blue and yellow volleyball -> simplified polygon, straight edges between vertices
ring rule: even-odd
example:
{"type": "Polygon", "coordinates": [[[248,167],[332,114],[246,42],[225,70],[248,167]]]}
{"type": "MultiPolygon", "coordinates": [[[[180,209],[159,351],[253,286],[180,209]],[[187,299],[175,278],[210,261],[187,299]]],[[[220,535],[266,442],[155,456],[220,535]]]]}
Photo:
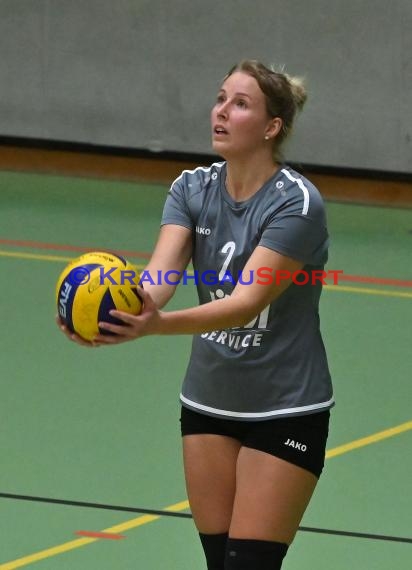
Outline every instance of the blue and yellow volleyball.
{"type": "Polygon", "coordinates": [[[142,305],[137,288],[140,278],[138,271],[131,263],[121,256],[110,252],[97,251],[84,254],[67,265],[58,279],[56,287],[56,296],[57,308],[60,318],[70,331],[77,334],[85,340],[90,341],[99,333],[108,334],[104,329],[99,329],[98,323],[102,321],[117,324],[125,324],[110,315],[110,310],[115,309],[136,315],[140,313],[142,305]]]}

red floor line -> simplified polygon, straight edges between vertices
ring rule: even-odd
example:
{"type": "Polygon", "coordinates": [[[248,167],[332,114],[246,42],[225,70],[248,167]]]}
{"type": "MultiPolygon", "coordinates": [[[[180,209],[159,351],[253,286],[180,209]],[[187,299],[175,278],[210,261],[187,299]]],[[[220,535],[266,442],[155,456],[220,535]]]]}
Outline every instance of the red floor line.
{"type": "Polygon", "coordinates": [[[76,535],[85,537],[102,539],[117,540],[127,538],[123,535],[115,534],[90,531],[76,531],[75,533],[76,535]]]}
{"type": "MultiPolygon", "coordinates": [[[[80,252],[96,251],[99,249],[88,246],[79,246],[24,240],[13,240],[0,238],[0,244],[9,246],[24,247],[39,249],[80,252]]],[[[338,276],[339,282],[345,281],[355,283],[364,283],[380,285],[384,285],[402,287],[412,287],[412,280],[406,280],[390,278],[384,278],[356,275],[352,275],[341,273],[338,276]]],[[[148,252],[127,250],[116,250],[111,251],[127,257],[131,257],[145,259],[149,259],[152,253],[148,252]]],[[[330,275],[325,278],[331,281],[334,276],[330,275]]],[[[108,248],[102,248],[103,251],[108,248]]]]}

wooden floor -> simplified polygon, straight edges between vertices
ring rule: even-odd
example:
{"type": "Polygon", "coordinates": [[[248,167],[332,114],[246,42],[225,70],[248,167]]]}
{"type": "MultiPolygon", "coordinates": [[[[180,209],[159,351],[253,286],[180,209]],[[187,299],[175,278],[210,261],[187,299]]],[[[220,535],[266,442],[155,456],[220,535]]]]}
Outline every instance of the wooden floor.
{"type": "MultiPolygon", "coordinates": [[[[169,185],[184,169],[192,169],[200,165],[199,163],[170,160],[165,160],[158,158],[149,159],[117,156],[56,150],[48,150],[7,146],[0,146],[0,170],[52,173],[63,175],[143,182],[156,182],[169,185]]],[[[385,180],[361,178],[350,176],[339,176],[310,172],[305,174],[318,187],[325,199],[341,202],[397,207],[412,207],[412,182],[393,180],[385,180]]]]}

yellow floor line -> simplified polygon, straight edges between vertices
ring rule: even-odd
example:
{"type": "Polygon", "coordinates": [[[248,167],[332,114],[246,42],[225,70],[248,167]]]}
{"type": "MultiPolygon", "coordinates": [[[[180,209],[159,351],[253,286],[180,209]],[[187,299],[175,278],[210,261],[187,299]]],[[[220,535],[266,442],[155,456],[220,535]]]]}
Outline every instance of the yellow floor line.
{"type": "Polygon", "coordinates": [[[86,538],[71,541],[55,547],[50,548],[16,560],[9,562],[0,565],[0,570],[12,570],[55,556],[90,544],[100,539],[86,538]]]}
{"type": "MultiPolygon", "coordinates": [[[[49,548],[27,556],[0,565],[0,570],[14,570],[33,563],[91,544],[100,540],[97,538],[83,538],[70,541],[54,547],[49,548]]],[[[161,515],[143,515],[125,522],[100,531],[100,532],[115,533],[124,532],[155,521],[159,519],[161,515]]],[[[188,501],[183,501],[165,508],[165,511],[177,512],[188,508],[188,501]]]]}
{"type": "Polygon", "coordinates": [[[28,259],[50,261],[69,262],[73,260],[73,257],[67,257],[51,255],[37,254],[26,253],[10,251],[0,250],[0,257],[8,257],[24,259],[28,259]]]}
{"type": "MultiPolygon", "coordinates": [[[[0,564],[0,570],[14,570],[33,563],[91,544],[99,540],[98,538],[84,538],[74,540],[3,564],[0,564]]],[[[332,458],[397,435],[412,429],[412,420],[404,423],[371,435],[334,448],[326,452],[326,459],[332,458]]],[[[162,515],[144,515],[99,531],[103,533],[121,533],[155,521],[159,519],[162,515]]],[[[189,508],[189,502],[185,500],[167,507],[163,510],[171,512],[179,512],[189,508]]]]}
{"type": "Polygon", "coordinates": [[[402,298],[412,298],[412,293],[376,289],[356,287],[337,285],[325,285],[324,288],[325,290],[330,291],[344,292],[365,294],[386,296],[402,298]]]}
{"type": "MultiPolygon", "coordinates": [[[[43,261],[64,262],[68,263],[80,256],[69,257],[52,255],[38,254],[27,253],[2,250],[0,250],[0,257],[7,257],[23,259],[38,260],[43,261]]],[[[133,264],[136,268],[140,270],[144,269],[145,265],[141,264],[133,264]]]]}
{"type": "Polygon", "coordinates": [[[412,420],[399,425],[368,436],[337,447],[326,452],[326,457],[327,459],[341,455],[362,447],[375,443],[402,433],[412,429],[412,420]]]}

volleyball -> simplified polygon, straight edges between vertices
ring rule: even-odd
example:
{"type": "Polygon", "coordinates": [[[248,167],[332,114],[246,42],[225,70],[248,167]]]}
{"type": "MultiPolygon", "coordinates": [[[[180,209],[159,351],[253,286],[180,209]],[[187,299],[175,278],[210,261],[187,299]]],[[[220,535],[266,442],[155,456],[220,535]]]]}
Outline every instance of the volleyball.
{"type": "Polygon", "coordinates": [[[68,264],[60,275],[56,285],[56,300],[58,313],[62,321],[70,331],[77,334],[86,340],[90,341],[98,334],[114,334],[99,328],[98,323],[103,321],[116,324],[124,325],[124,323],[108,314],[110,310],[115,309],[136,315],[140,313],[142,304],[137,291],[140,276],[135,267],[121,256],[110,252],[98,251],[86,253],[68,264]]]}

